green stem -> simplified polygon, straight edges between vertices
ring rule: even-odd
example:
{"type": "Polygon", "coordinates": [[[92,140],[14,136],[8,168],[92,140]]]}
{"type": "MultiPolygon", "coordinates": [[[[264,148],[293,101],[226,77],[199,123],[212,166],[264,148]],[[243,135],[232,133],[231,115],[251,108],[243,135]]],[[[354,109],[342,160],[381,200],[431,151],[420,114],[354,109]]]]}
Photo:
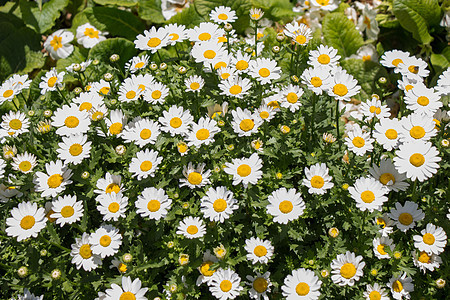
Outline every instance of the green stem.
{"type": "Polygon", "coordinates": [[[335,100],[336,102],[336,107],[335,111],[336,115],[336,121],[337,137],[336,137],[338,141],[339,149],[340,151],[341,149],[341,145],[340,130],[339,119],[340,115],[339,108],[339,100],[335,100]]]}
{"type": "Polygon", "coordinates": [[[314,137],[313,139],[314,131],[315,111],[317,96],[315,93],[312,98],[312,109],[311,122],[310,129],[311,127],[311,132],[310,137],[311,141],[310,145],[313,146],[314,142],[314,137]]]}
{"type": "Polygon", "coordinates": [[[56,243],[50,241],[45,238],[41,235],[40,234],[40,238],[45,242],[48,244],[52,245],[66,252],[70,252],[71,250],[63,246],[56,243]]]}
{"type": "Polygon", "coordinates": [[[178,58],[181,62],[181,57],[180,57],[178,49],[176,44],[175,42],[174,47],[178,58]]]}
{"type": "Polygon", "coordinates": [[[14,97],[11,101],[15,107],[17,112],[18,110],[19,112],[19,107],[17,105],[14,100],[14,97]]]}
{"type": "Polygon", "coordinates": [[[417,178],[414,182],[412,193],[412,198],[413,202],[416,202],[417,198],[416,189],[417,191],[417,178]]]}
{"type": "Polygon", "coordinates": [[[160,63],[163,63],[163,61],[159,52],[160,51],[156,51],[158,57],[160,61],[160,63]]]}
{"type": "Polygon", "coordinates": [[[28,104],[28,102],[24,95],[23,94],[23,93],[18,94],[21,96],[25,103],[26,104],[28,104]]]}
{"type": "Polygon", "coordinates": [[[59,94],[62,98],[65,104],[69,105],[70,107],[70,105],[67,99],[63,94],[57,85],[56,87],[59,94]]]}

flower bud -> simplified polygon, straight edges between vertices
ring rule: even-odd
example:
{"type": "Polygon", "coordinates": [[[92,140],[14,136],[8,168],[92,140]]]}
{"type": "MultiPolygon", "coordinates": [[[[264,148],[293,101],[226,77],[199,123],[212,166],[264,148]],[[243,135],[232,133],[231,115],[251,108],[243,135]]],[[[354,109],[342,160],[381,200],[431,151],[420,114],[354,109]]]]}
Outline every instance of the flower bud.
{"type": "Polygon", "coordinates": [[[119,61],[120,57],[118,54],[112,54],[110,57],[110,61],[112,62],[116,62],[119,61]]]}
{"type": "Polygon", "coordinates": [[[178,73],[182,75],[186,73],[187,71],[187,70],[184,66],[180,66],[178,69],[178,73]]]}
{"type": "Polygon", "coordinates": [[[226,23],[224,26],[224,30],[227,32],[230,32],[233,28],[233,27],[230,23],[226,23]]]}
{"type": "Polygon", "coordinates": [[[280,51],[280,47],[278,46],[274,46],[273,45],[272,50],[274,53],[279,53],[280,51]]]}
{"type": "Polygon", "coordinates": [[[110,73],[105,73],[103,77],[105,81],[109,82],[113,80],[113,75],[110,73]]]}
{"type": "Polygon", "coordinates": [[[166,63],[161,63],[159,67],[161,69],[159,70],[165,71],[168,67],[166,63]]]}

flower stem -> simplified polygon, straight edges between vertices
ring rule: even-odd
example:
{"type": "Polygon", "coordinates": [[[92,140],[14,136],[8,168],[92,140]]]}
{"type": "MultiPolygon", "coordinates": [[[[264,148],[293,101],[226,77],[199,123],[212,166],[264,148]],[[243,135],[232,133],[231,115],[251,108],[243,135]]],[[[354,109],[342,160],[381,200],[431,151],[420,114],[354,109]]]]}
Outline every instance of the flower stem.
{"type": "Polygon", "coordinates": [[[336,121],[337,137],[339,148],[340,151],[341,149],[341,142],[340,133],[339,116],[340,118],[339,111],[339,100],[336,100],[336,107],[335,111],[336,115],[336,121]]]}
{"type": "Polygon", "coordinates": [[[311,126],[310,124],[311,131],[310,138],[311,142],[310,144],[311,146],[314,142],[314,137],[313,139],[314,132],[314,128],[315,114],[315,110],[317,98],[317,96],[315,93],[312,98],[312,107],[311,122],[311,126]]]}

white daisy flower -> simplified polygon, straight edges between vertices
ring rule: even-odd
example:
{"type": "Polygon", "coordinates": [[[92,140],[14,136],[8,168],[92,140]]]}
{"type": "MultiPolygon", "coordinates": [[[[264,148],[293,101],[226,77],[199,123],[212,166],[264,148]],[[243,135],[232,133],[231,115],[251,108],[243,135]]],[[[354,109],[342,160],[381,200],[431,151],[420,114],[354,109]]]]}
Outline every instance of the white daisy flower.
{"type": "Polygon", "coordinates": [[[406,176],[413,181],[417,179],[421,182],[432,177],[436,173],[439,166],[438,162],[440,162],[441,158],[438,151],[430,142],[417,141],[415,142],[407,143],[400,145],[399,150],[396,151],[396,157],[394,157],[394,164],[399,173],[406,173],[406,176]]]}
{"type": "Polygon", "coordinates": [[[217,122],[213,119],[201,117],[197,123],[192,123],[192,127],[190,132],[188,134],[187,138],[188,142],[188,146],[194,146],[199,147],[204,144],[208,145],[214,142],[214,135],[219,132],[220,132],[220,128],[217,126],[217,122]]]}
{"type": "MultiPolygon", "coordinates": [[[[449,95],[450,93],[450,68],[447,68],[439,77],[437,84],[435,87],[436,92],[441,96],[449,95]]],[[[1,97],[1,92],[0,95],[1,97]]]]}
{"type": "Polygon", "coordinates": [[[249,64],[251,59],[251,55],[247,53],[244,53],[240,50],[238,50],[235,55],[231,57],[231,63],[234,67],[237,73],[237,74],[246,73],[249,71],[249,64]]]}
{"type": "Polygon", "coordinates": [[[199,164],[195,168],[191,161],[188,166],[184,166],[182,172],[185,178],[180,179],[180,187],[187,186],[192,189],[205,186],[210,183],[209,177],[212,171],[208,170],[204,171],[206,165],[205,163],[199,164]]]}
{"type": "Polygon", "coordinates": [[[147,178],[148,176],[155,177],[155,172],[159,169],[158,165],[162,162],[162,157],[158,157],[158,152],[154,150],[145,149],[140,151],[136,153],[136,157],[133,157],[129,166],[129,172],[132,173],[132,178],[137,176],[137,180],[141,180],[147,178]]]}
{"type": "Polygon", "coordinates": [[[344,285],[353,286],[363,275],[363,269],[366,263],[362,261],[364,257],[360,256],[356,256],[353,252],[348,251],[344,254],[339,254],[336,259],[333,260],[331,264],[332,272],[332,281],[340,286],[346,286],[344,285]]]}
{"type": "Polygon", "coordinates": [[[203,22],[196,26],[192,29],[187,29],[187,35],[190,41],[192,42],[196,42],[203,43],[209,41],[216,41],[219,37],[223,36],[224,30],[222,29],[216,24],[209,22],[203,22]]]}
{"type": "Polygon", "coordinates": [[[260,300],[261,298],[264,300],[269,300],[269,297],[267,296],[267,292],[270,292],[270,288],[274,285],[271,283],[270,276],[270,272],[266,272],[263,274],[258,273],[260,272],[255,272],[256,276],[247,275],[246,278],[250,281],[245,283],[251,287],[249,291],[249,295],[251,299],[255,299],[260,300]]]}
{"type": "Polygon", "coordinates": [[[76,165],[80,164],[84,159],[90,157],[91,143],[90,141],[87,141],[87,136],[82,134],[74,134],[76,135],[71,135],[67,137],[62,137],[63,141],[62,143],[58,143],[59,149],[55,149],[58,153],[58,158],[64,161],[65,164],[72,163],[76,165]]]}
{"type": "Polygon", "coordinates": [[[246,95],[247,95],[252,86],[250,79],[246,78],[241,78],[237,76],[233,77],[226,80],[222,80],[220,84],[219,82],[219,87],[221,90],[221,94],[224,95],[234,97],[241,99],[246,95]]]}
{"type": "Polygon", "coordinates": [[[342,71],[338,70],[334,74],[331,78],[329,87],[328,94],[333,97],[337,100],[343,100],[350,101],[351,97],[357,95],[361,88],[358,84],[357,80],[353,78],[354,77],[343,70],[342,71]]]}
{"type": "Polygon", "coordinates": [[[391,116],[390,110],[387,105],[382,105],[380,100],[376,97],[372,97],[372,99],[361,103],[361,107],[360,109],[363,114],[363,115],[367,117],[367,120],[372,120],[375,116],[377,119],[388,118],[391,116]]]}
{"type": "Polygon", "coordinates": [[[373,132],[373,136],[380,145],[382,145],[385,150],[390,151],[397,148],[400,142],[400,137],[399,132],[401,132],[402,128],[399,120],[395,118],[394,119],[382,118],[375,125],[375,129],[373,132]]]}
{"type": "Polygon", "coordinates": [[[8,236],[16,237],[19,242],[25,239],[32,237],[36,238],[41,230],[46,226],[46,221],[44,208],[38,208],[37,203],[27,202],[22,202],[18,204],[19,205],[11,210],[11,217],[6,219],[6,223],[7,227],[5,231],[8,236]]]}
{"type": "Polygon", "coordinates": [[[39,88],[41,89],[41,93],[43,96],[46,92],[51,91],[55,91],[59,88],[63,88],[63,80],[65,73],[66,72],[62,72],[58,73],[54,67],[50,71],[46,72],[46,74],[40,79],[42,80],[39,84],[39,88]]]}
{"type": "Polygon", "coordinates": [[[308,64],[315,68],[324,68],[330,70],[337,66],[338,62],[341,57],[337,53],[339,52],[332,47],[320,45],[317,49],[309,52],[309,57],[308,64]]]}
{"type": "Polygon", "coordinates": [[[380,238],[378,237],[373,239],[373,250],[375,254],[375,256],[379,259],[389,259],[390,257],[389,253],[386,251],[387,247],[390,249],[390,252],[394,252],[395,244],[393,244],[393,240],[387,237],[382,237],[380,238]]]}
{"type": "Polygon", "coordinates": [[[135,78],[133,74],[131,78],[125,78],[125,79],[121,85],[120,84],[118,95],[119,95],[118,100],[122,102],[126,102],[137,101],[143,93],[144,90],[140,88],[140,83],[132,79],[136,79],[135,78]]]}
{"type": "MultiPolygon", "coordinates": [[[[36,296],[32,293],[26,288],[24,288],[23,293],[24,291],[24,295],[18,295],[18,299],[16,300],[43,300],[44,295],[38,296],[36,296]]],[[[14,300],[16,299],[14,298],[10,298],[14,300]]]]}
{"type": "Polygon", "coordinates": [[[374,299],[383,300],[390,300],[388,293],[385,289],[381,288],[383,287],[377,283],[373,283],[375,284],[373,285],[368,284],[366,287],[366,291],[363,294],[365,300],[376,300],[374,299]]]}
{"type": "Polygon", "coordinates": [[[99,178],[97,181],[96,185],[97,189],[94,192],[101,195],[104,194],[109,194],[113,192],[117,194],[122,191],[123,192],[125,191],[121,182],[121,176],[119,175],[115,175],[108,172],[105,174],[105,178],[99,178]]]}
{"type": "Polygon", "coordinates": [[[211,105],[207,107],[208,112],[208,116],[212,119],[216,119],[219,117],[224,117],[225,115],[228,111],[228,102],[223,102],[221,105],[217,104],[211,105]]]}
{"type": "Polygon", "coordinates": [[[91,48],[100,42],[106,40],[106,38],[104,35],[109,34],[106,32],[102,32],[100,31],[95,27],[88,23],[86,23],[76,28],[76,34],[77,42],[81,45],[86,48],[91,48]]]}
{"type": "Polygon", "coordinates": [[[24,154],[17,154],[14,158],[13,156],[13,161],[11,164],[13,170],[20,171],[25,174],[30,173],[32,172],[33,168],[37,165],[36,156],[27,152],[22,153],[24,154]]]}
{"type": "Polygon", "coordinates": [[[352,130],[348,132],[348,135],[345,139],[345,143],[349,149],[351,151],[357,155],[360,156],[364,156],[364,154],[368,151],[372,151],[373,149],[373,145],[371,144],[375,141],[370,137],[370,134],[366,132],[363,132],[361,128],[359,126],[355,126],[352,130]]]}
{"type": "Polygon", "coordinates": [[[307,187],[310,194],[317,194],[321,195],[326,193],[328,189],[331,189],[334,185],[332,181],[332,177],[328,175],[329,170],[326,165],[327,164],[321,163],[317,163],[309,168],[305,167],[305,174],[306,178],[303,181],[303,185],[307,187]]]}
{"type": "Polygon", "coordinates": [[[418,254],[414,249],[412,252],[413,261],[414,265],[424,272],[425,274],[427,270],[428,270],[432,272],[440,267],[441,262],[442,264],[442,259],[437,255],[432,253],[428,253],[425,251],[420,251],[418,254]]]}
{"type": "Polygon", "coordinates": [[[73,52],[74,46],[69,43],[73,40],[74,36],[72,32],[62,29],[60,29],[48,36],[43,45],[46,51],[50,54],[51,58],[55,60],[67,58],[73,52]]]}
{"type": "Polygon", "coordinates": [[[376,19],[377,14],[377,10],[373,8],[370,5],[366,4],[363,8],[360,16],[358,20],[357,28],[360,32],[364,32],[365,31],[367,38],[370,39],[376,40],[380,31],[377,20],[376,19]]]}
{"type": "Polygon", "coordinates": [[[103,97],[110,94],[111,90],[111,86],[110,83],[102,79],[98,82],[96,82],[92,83],[92,87],[87,91],[92,92],[98,94],[103,97]]]}
{"type": "Polygon", "coordinates": [[[440,100],[440,95],[432,89],[428,89],[425,85],[421,85],[414,88],[409,91],[405,92],[404,100],[406,104],[406,107],[414,112],[414,114],[420,114],[424,115],[433,116],[437,111],[443,104],[440,100]]]}
{"type": "Polygon", "coordinates": [[[386,237],[393,232],[393,228],[394,222],[391,218],[390,219],[386,213],[380,217],[376,217],[374,220],[374,224],[380,226],[378,231],[381,235],[382,237],[386,237]]]}
{"type": "Polygon", "coordinates": [[[102,194],[95,198],[99,203],[97,209],[102,215],[104,221],[110,221],[112,220],[117,221],[121,218],[125,218],[126,216],[125,211],[126,213],[128,202],[128,197],[124,196],[120,191],[117,195],[115,192],[112,192],[108,194],[102,194]]]}
{"type": "Polygon", "coordinates": [[[426,88],[426,87],[423,81],[417,80],[413,80],[409,79],[406,77],[402,77],[402,79],[398,80],[397,83],[398,88],[406,93],[406,92],[410,92],[414,90],[416,88],[426,88]]]}
{"type": "Polygon", "coordinates": [[[300,269],[293,270],[291,274],[287,275],[281,288],[282,289],[282,293],[286,300],[304,299],[311,300],[315,300],[319,298],[321,294],[319,290],[320,290],[322,283],[312,270],[302,268],[298,268],[300,269]]]}
{"type": "Polygon", "coordinates": [[[1,127],[6,130],[9,136],[17,137],[19,135],[23,133],[25,133],[29,131],[28,129],[30,124],[30,122],[24,113],[19,111],[15,112],[11,111],[8,111],[10,112],[2,116],[3,123],[2,121],[1,126],[1,127]]]}
{"type": "Polygon", "coordinates": [[[401,64],[408,60],[410,57],[410,53],[401,51],[399,50],[392,50],[390,51],[386,51],[381,57],[380,63],[384,66],[390,68],[394,68],[394,72],[398,73],[399,71],[398,66],[399,68],[399,64],[401,64]]]}
{"type": "Polygon", "coordinates": [[[294,187],[288,190],[284,187],[273,191],[271,195],[269,195],[268,199],[269,203],[266,208],[268,214],[274,216],[273,221],[282,224],[286,224],[290,221],[297,219],[304,213],[306,206],[300,194],[295,191],[294,187]]]}
{"type": "Polygon", "coordinates": [[[205,41],[207,42],[197,43],[192,47],[191,54],[197,63],[203,63],[205,67],[213,64],[214,60],[226,55],[226,51],[222,44],[219,44],[215,41],[205,41]]]}
{"type": "Polygon", "coordinates": [[[236,12],[231,9],[230,7],[220,6],[219,6],[210,12],[209,16],[212,21],[218,24],[221,24],[232,23],[237,20],[236,12]]]}
{"type": "Polygon", "coordinates": [[[261,171],[262,165],[262,161],[255,152],[248,158],[244,158],[238,159],[234,158],[231,163],[225,163],[224,171],[228,174],[233,176],[233,185],[236,185],[242,183],[246,188],[250,182],[252,184],[257,184],[258,180],[262,177],[263,172],[261,171]]]}
{"type": "Polygon", "coordinates": [[[134,279],[134,281],[131,280],[131,277],[122,277],[122,286],[115,284],[111,284],[111,289],[107,289],[106,292],[105,299],[109,299],[132,300],[145,300],[149,299],[145,296],[149,288],[142,288],[142,283],[139,278],[134,279]]]}
{"type": "Polygon", "coordinates": [[[91,121],[90,122],[89,114],[85,111],[80,111],[76,104],[72,103],[70,106],[64,105],[60,108],[57,109],[52,117],[52,121],[51,125],[58,128],[55,133],[62,136],[68,136],[76,134],[83,134],[88,132],[91,121]]]}
{"type": "Polygon", "coordinates": [[[262,120],[253,113],[246,109],[242,110],[239,106],[235,111],[232,111],[233,119],[232,123],[232,127],[235,133],[237,133],[239,137],[245,136],[249,136],[253,134],[258,132],[258,128],[262,125],[262,120]]]}
{"type": "Polygon", "coordinates": [[[164,103],[166,98],[169,94],[169,88],[165,85],[159,82],[156,81],[151,84],[145,90],[143,94],[143,99],[151,104],[162,104],[164,103]]]}
{"type": "Polygon", "coordinates": [[[136,56],[130,59],[125,65],[125,69],[126,69],[131,73],[133,74],[139,71],[140,70],[145,70],[146,66],[147,67],[150,60],[150,58],[147,54],[140,56],[136,56]]]}
{"type": "Polygon", "coordinates": [[[251,261],[253,265],[254,264],[259,263],[263,264],[267,264],[273,255],[274,251],[274,248],[269,240],[262,240],[259,238],[250,237],[252,238],[245,240],[245,247],[244,247],[247,252],[247,260],[251,261]]]}
{"type": "Polygon", "coordinates": [[[132,123],[133,126],[127,125],[124,130],[122,136],[126,142],[135,144],[142,148],[143,147],[149,144],[155,144],[160,133],[160,124],[149,119],[140,119],[140,116],[139,119],[132,123]]]}
{"type": "Polygon", "coordinates": [[[281,101],[281,106],[287,108],[292,112],[294,112],[298,110],[302,105],[300,101],[299,100],[302,95],[303,95],[304,91],[299,87],[291,84],[285,87],[280,91],[283,101],[281,101]]]}
{"type": "Polygon", "coordinates": [[[412,278],[411,277],[407,277],[407,273],[406,272],[402,274],[404,275],[400,275],[396,277],[392,276],[387,285],[390,288],[393,298],[399,300],[406,299],[410,299],[410,295],[409,293],[414,291],[414,287],[412,278]]]}
{"type": "Polygon", "coordinates": [[[172,105],[168,111],[163,111],[163,116],[158,119],[162,126],[161,129],[162,131],[167,132],[171,134],[171,136],[175,136],[177,134],[183,135],[187,135],[189,131],[190,127],[193,122],[193,117],[189,110],[184,110],[184,108],[180,106],[172,105]]]}
{"type": "Polygon", "coordinates": [[[376,179],[381,183],[390,191],[405,191],[409,187],[409,183],[405,181],[407,178],[405,174],[401,174],[396,170],[394,165],[390,159],[383,158],[380,162],[380,167],[374,164],[369,169],[369,173],[376,179]]]}
{"type": "Polygon", "coordinates": [[[339,4],[339,1],[335,0],[311,0],[310,4],[312,8],[318,8],[322,10],[329,11],[331,12],[332,11],[338,8],[339,4]]]}
{"type": "Polygon", "coordinates": [[[167,195],[163,189],[157,189],[153,187],[148,187],[150,188],[145,188],[140,196],[139,195],[135,204],[137,209],[136,211],[140,216],[144,218],[148,217],[149,219],[160,220],[161,218],[165,218],[171,206],[172,201],[167,195]]]}
{"type": "Polygon", "coordinates": [[[13,99],[16,94],[17,96],[18,92],[18,86],[13,83],[10,81],[5,81],[0,87],[0,105],[4,103],[5,101],[9,101],[13,99]]]}
{"type": "Polygon", "coordinates": [[[363,61],[371,61],[376,62],[378,61],[378,57],[376,47],[371,44],[367,45],[365,45],[361,47],[357,50],[356,54],[351,55],[349,58],[353,58],[360,59],[363,61]]]}
{"type": "Polygon", "coordinates": [[[436,226],[433,224],[429,223],[426,225],[426,229],[421,230],[421,235],[413,235],[414,242],[414,246],[420,250],[420,251],[424,251],[428,253],[432,253],[438,255],[444,252],[445,247],[447,243],[447,237],[446,233],[442,227],[436,226]]]}
{"type": "Polygon", "coordinates": [[[413,57],[409,57],[405,59],[403,59],[403,63],[400,63],[398,66],[399,72],[405,77],[406,77],[411,80],[416,80],[420,81],[428,76],[430,71],[428,69],[427,71],[428,64],[423,60],[419,58],[413,57]]]}
{"type": "Polygon", "coordinates": [[[205,83],[204,79],[200,76],[196,75],[189,76],[191,77],[186,78],[184,82],[186,87],[185,91],[188,92],[200,92],[200,91],[203,87],[205,83]]]}
{"type": "Polygon", "coordinates": [[[212,276],[216,271],[211,269],[211,265],[218,262],[218,260],[215,255],[212,255],[210,250],[209,249],[204,253],[203,257],[202,264],[197,268],[199,271],[201,275],[197,278],[196,285],[198,286],[202,284],[203,283],[207,283],[208,285],[210,281],[212,276]]]}
{"type": "Polygon", "coordinates": [[[422,115],[414,113],[403,118],[399,121],[401,126],[399,129],[400,141],[404,143],[420,141],[424,141],[425,142],[429,140],[437,134],[437,130],[435,128],[435,124],[432,116],[422,115]]]}
{"type": "Polygon", "coordinates": [[[258,108],[256,113],[259,118],[263,121],[269,122],[275,116],[276,112],[273,108],[273,107],[267,105],[263,103],[262,103],[260,107],[258,108]]]}
{"type": "Polygon", "coordinates": [[[85,271],[91,271],[102,265],[102,260],[100,256],[93,254],[91,247],[92,246],[89,241],[90,239],[90,235],[84,232],[81,238],[76,238],[75,244],[70,245],[72,249],[70,254],[72,257],[72,263],[76,264],[76,269],[80,269],[82,266],[85,271]]]}
{"type": "Polygon", "coordinates": [[[79,110],[82,111],[90,112],[92,108],[94,108],[100,106],[104,104],[103,99],[98,93],[88,92],[83,92],[77,97],[72,100],[75,103],[79,105],[79,110]]]}
{"type": "Polygon", "coordinates": [[[56,224],[60,224],[61,227],[67,224],[71,224],[77,222],[82,218],[84,210],[82,201],[77,201],[76,196],[65,195],[63,196],[59,196],[58,199],[52,202],[52,208],[53,214],[50,215],[50,217],[56,219],[56,224]]]}
{"type": "Polygon", "coordinates": [[[42,192],[40,197],[55,197],[66,189],[66,186],[72,183],[70,179],[72,175],[72,171],[66,167],[60,159],[56,161],[51,161],[45,164],[46,173],[40,172],[36,172],[34,180],[36,192],[42,192]]]}
{"type": "MultiPolygon", "coordinates": [[[[5,185],[2,183],[0,183],[0,203],[4,203],[8,202],[14,197],[19,198],[23,196],[23,193],[19,191],[18,186],[13,186],[5,185]]],[[[0,165],[0,177],[1,179],[1,169],[2,167],[0,165]]],[[[0,158],[0,164],[2,163],[0,158]]]]}
{"type": "MultiPolygon", "coordinates": [[[[6,80],[4,84],[8,82],[9,83],[11,83],[14,88],[14,92],[18,94],[22,92],[22,90],[27,89],[31,86],[32,80],[29,79],[28,74],[21,75],[17,74],[14,74],[6,80]]],[[[1,92],[0,95],[0,99],[2,95],[2,93],[1,92]]],[[[11,91],[8,92],[11,93],[11,91]]]]}
{"type": "Polygon", "coordinates": [[[206,228],[203,221],[198,217],[194,217],[188,216],[183,219],[179,224],[177,228],[176,234],[180,234],[185,236],[186,238],[191,239],[203,237],[206,233],[206,228]]]}
{"type": "Polygon", "coordinates": [[[418,208],[418,204],[410,201],[406,201],[403,206],[399,202],[395,203],[395,209],[391,208],[389,215],[388,213],[389,218],[393,220],[398,229],[404,232],[415,227],[416,223],[424,219],[425,215],[422,210],[418,208]]]}
{"type": "Polygon", "coordinates": [[[167,46],[169,42],[170,37],[168,35],[166,30],[162,27],[157,29],[153,26],[148,30],[144,30],[143,35],[139,34],[134,42],[137,49],[151,51],[152,54],[158,50],[167,46]]]}
{"type": "Polygon", "coordinates": [[[235,209],[239,208],[237,200],[233,198],[233,193],[223,186],[220,186],[216,188],[211,187],[206,191],[206,195],[201,199],[201,210],[205,217],[212,221],[216,221],[222,223],[227,219],[228,219],[235,209]]]}
{"type": "Polygon", "coordinates": [[[182,42],[187,39],[186,25],[170,24],[168,24],[164,27],[169,37],[168,45],[174,45],[177,43],[182,42]]]}
{"type": "Polygon", "coordinates": [[[299,22],[295,21],[292,22],[285,25],[284,34],[289,37],[296,43],[303,46],[307,44],[312,37],[312,30],[306,25],[302,23],[298,23],[299,22]]]}
{"type": "Polygon", "coordinates": [[[309,68],[305,69],[301,76],[302,83],[306,85],[308,89],[312,91],[317,95],[322,95],[323,91],[327,91],[329,87],[328,86],[331,82],[331,75],[329,71],[325,68],[309,68]]]}
{"type": "Polygon", "coordinates": [[[281,76],[281,68],[277,66],[277,62],[268,58],[258,58],[255,60],[251,60],[249,66],[249,70],[248,74],[259,81],[262,84],[270,83],[273,80],[279,79],[281,76]]]}
{"type": "MultiPolygon", "coordinates": [[[[127,117],[126,116],[121,109],[117,109],[110,112],[109,118],[105,118],[105,122],[107,127],[107,136],[112,136],[121,137],[122,132],[123,128],[126,124],[127,117]]],[[[105,135],[101,130],[98,132],[100,136],[105,136],[105,135]]]]}
{"type": "Polygon", "coordinates": [[[362,177],[357,179],[354,185],[348,188],[348,190],[351,196],[356,202],[356,206],[362,211],[369,210],[367,211],[372,212],[375,210],[381,211],[383,205],[388,199],[386,195],[388,191],[380,182],[371,177],[362,177]]]}
{"type": "MultiPolygon", "coordinates": [[[[230,67],[230,63],[232,56],[232,54],[230,54],[225,51],[223,55],[217,56],[211,61],[211,65],[209,65],[205,66],[205,71],[218,72],[219,69],[224,68],[230,67]]],[[[221,43],[223,47],[224,46],[223,42],[226,42],[226,37],[224,37],[225,41],[221,42],[218,43],[221,43]]]]}
{"type": "Polygon", "coordinates": [[[120,247],[122,243],[122,235],[120,234],[118,229],[111,225],[103,225],[98,229],[93,233],[92,233],[89,239],[89,242],[92,246],[92,253],[98,255],[99,255],[103,258],[114,255],[118,252],[120,247]]]}
{"type": "Polygon", "coordinates": [[[231,67],[227,66],[229,67],[222,67],[217,69],[217,73],[219,77],[220,80],[227,80],[228,78],[232,78],[236,76],[237,73],[236,70],[231,67]]]}
{"type": "Polygon", "coordinates": [[[209,288],[213,296],[217,299],[225,300],[226,299],[234,299],[239,296],[240,292],[244,289],[240,285],[241,279],[238,274],[234,271],[230,269],[219,269],[213,274],[210,282],[209,283],[209,288]]]}

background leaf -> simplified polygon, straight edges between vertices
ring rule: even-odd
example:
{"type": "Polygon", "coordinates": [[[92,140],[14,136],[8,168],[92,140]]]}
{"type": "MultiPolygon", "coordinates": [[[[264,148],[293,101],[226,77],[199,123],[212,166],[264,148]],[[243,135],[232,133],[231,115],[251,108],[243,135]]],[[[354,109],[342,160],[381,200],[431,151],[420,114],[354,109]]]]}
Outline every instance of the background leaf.
{"type": "Polygon", "coordinates": [[[142,2],[141,1],[135,0],[92,0],[96,3],[102,5],[113,5],[117,6],[130,7],[135,6],[138,2],[142,2]]]}
{"type": "Polygon", "coordinates": [[[118,64],[120,66],[124,66],[127,61],[137,54],[134,43],[125,39],[121,38],[112,38],[101,42],[96,45],[90,50],[88,58],[93,60],[97,59],[106,63],[106,64],[110,64],[109,59],[112,54],[118,54],[120,57],[118,64]]]}
{"type": "Polygon", "coordinates": [[[161,1],[159,0],[144,0],[138,2],[138,14],[141,18],[145,20],[150,21],[153,23],[161,23],[165,22],[165,19],[162,13],[161,8],[161,1]]]}
{"type": "Polygon", "coordinates": [[[42,6],[42,10],[40,10],[37,3],[33,1],[20,0],[20,7],[22,18],[27,25],[31,27],[37,32],[42,34],[51,29],[55,24],[55,20],[60,16],[61,12],[68,4],[70,0],[51,0],[47,2],[42,6]]]}

